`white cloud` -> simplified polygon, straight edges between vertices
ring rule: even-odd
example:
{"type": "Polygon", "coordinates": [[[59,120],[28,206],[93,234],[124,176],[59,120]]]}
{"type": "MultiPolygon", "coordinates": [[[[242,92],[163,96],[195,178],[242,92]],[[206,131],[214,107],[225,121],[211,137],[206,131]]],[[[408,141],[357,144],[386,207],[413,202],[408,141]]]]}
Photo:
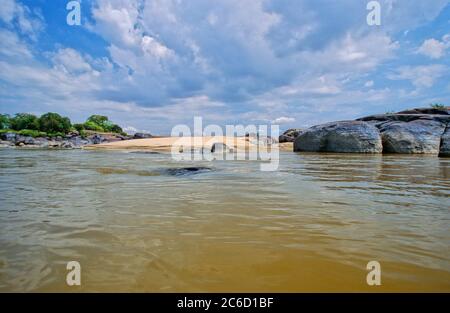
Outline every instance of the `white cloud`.
{"type": "Polygon", "coordinates": [[[445,55],[446,49],[450,47],[449,35],[445,35],[442,41],[437,40],[433,38],[425,40],[421,46],[416,52],[427,56],[433,59],[439,59],[443,57],[445,55]]]}
{"type": "Polygon", "coordinates": [[[428,87],[432,87],[435,81],[442,76],[447,73],[448,69],[447,66],[439,64],[433,64],[431,65],[409,66],[403,66],[397,69],[396,72],[388,75],[388,78],[394,80],[410,80],[415,87],[419,88],[428,87]]]}
{"type": "Polygon", "coordinates": [[[272,124],[286,124],[295,122],[295,118],[290,117],[286,117],[282,116],[284,117],[279,117],[271,121],[272,124]]]}
{"type": "Polygon", "coordinates": [[[16,26],[22,34],[28,36],[31,40],[36,40],[39,32],[43,30],[44,26],[43,19],[41,15],[36,11],[32,11],[26,6],[20,3],[13,0],[3,0],[1,5],[0,16],[0,20],[7,24],[11,28],[16,26]]]}
{"type": "Polygon", "coordinates": [[[365,87],[369,88],[374,86],[374,82],[371,80],[367,81],[366,81],[364,85],[365,87]]]}

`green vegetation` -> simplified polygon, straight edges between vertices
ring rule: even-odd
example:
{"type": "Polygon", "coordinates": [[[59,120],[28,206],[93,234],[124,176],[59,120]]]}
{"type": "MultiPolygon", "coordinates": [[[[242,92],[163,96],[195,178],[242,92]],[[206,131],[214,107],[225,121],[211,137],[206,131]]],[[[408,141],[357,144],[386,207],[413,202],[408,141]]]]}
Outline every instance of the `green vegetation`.
{"type": "Polygon", "coordinates": [[[64,133],[62,134],[68,133],[71,129],[71,123],[69,118],[60,116],[59,114],[55,113],[47,113],[43,115],[38,119],[39,129],[41,131],[49,133],[64,133]]]}
{"type": "Polygon", "coordinates": [[[10,119],[10,125],[13,130],[17,130],[17,131],[25,129],[34,130],[38,130],[39,128],[38,117],[32,114],[26,113],[17,113],[14,117],[10,119]]]}
{"type": "Polygon", "coordinates": [[[6,114],[0,114],[0,130],[7,129],[11,127],[10,124],[10,116],[6,114]]]}
{"type": "Polygon", "coordinates": [[[434,103],[430,104],[430,107],[436,109],[446,109],[446,106],[443,104],[437,103],[434,103]]]}
{"type": "Polygon", "coordinates": [[[71,124],[69,117],[64,117],[56,113],[49,112],[39,117],[28,113],[17,113],[13,118],[6,114],[0,114],[0,133],[11,132],[17,133],[23,135],[35,137],[41,137],[50,136],[48,137],[64,136],[68,133],[75,130],[78,131],[81,136],[86,137],[86,130],[98,132],[108,132],[126,135],[120,126],[109,121],[108,117],[100,115],[93,115],[88,118],[85,123],[71,124]]]}

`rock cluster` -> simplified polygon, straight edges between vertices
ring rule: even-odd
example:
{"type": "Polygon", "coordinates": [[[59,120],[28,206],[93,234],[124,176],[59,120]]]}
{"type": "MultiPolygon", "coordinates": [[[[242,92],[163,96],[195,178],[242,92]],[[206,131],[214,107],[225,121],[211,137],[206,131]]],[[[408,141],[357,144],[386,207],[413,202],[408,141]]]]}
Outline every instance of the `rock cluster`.
{"type": "Polygon", "coordinates": [[[49,148],[72,149],[79,149],[86,145],[97,144],[121,140],[125,140],[130,138],[119,135],[110,135],[106,136],[98,134],[94,134],[87,137],[83,137],[75,133],[69,134],[64,137],[59,136],[57,137],[38,137],[34,138],[30,136],[25,136],[11,132],[0,134],[0,147],[14,147],[39,148],[49,148]]]}
{"type": "Polygon", "coordinates": [[[450,156],[450,150],[450,108],[439,109],[431,108],[418,108],[397,113],[374,115],[361,118],[355,121],[341,121],[314,126],[306,130],[295,139],[294,151],[329,152],[375,153],[430,154],[434,154],[442,156],[450,156]]]}

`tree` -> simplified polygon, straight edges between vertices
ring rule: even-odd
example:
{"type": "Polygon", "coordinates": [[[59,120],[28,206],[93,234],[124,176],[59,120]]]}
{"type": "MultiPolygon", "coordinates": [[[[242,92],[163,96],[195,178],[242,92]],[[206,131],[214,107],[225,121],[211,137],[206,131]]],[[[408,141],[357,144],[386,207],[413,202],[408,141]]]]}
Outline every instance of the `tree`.
{"type": "Polygon", "coordinates": [[[123,129],[118,125],[117,124],[113,124],[110,130],[111,132],[118,133],[123,133],[123,129]]]}
{"type": "Polygon", "coordinates": [[[69,132],[71,128],[71,123],[69,118],[60,116],[59,114],[50,112],[41,116],[38,121],[39,125],[39,130],[42,131],[49,133],[59,133],[57,132],[65,133],[69,132]]]}
{"type": "Polygon", "coordinates": [[[88,121],[84,123],[84,127],[86,130],[90,130],[94,131],[103,132],[104,130],[101,126],[91,121],[88,121]]]}
{"type": "Polygon", "coordinates": [[[34,130],[38,130],[39,128],[38,119],[35,115],[26,113],[18,113],[13,117],[15,118],[10,119],[10,125],[12,129],[17,130],[27,129],[34,130]]]}
{"type": "Polygon", "coordinates": [[[10,124],[10,116],[7,114],[0,114],[0,129],[7,129],[11,127],[10,124]]]}

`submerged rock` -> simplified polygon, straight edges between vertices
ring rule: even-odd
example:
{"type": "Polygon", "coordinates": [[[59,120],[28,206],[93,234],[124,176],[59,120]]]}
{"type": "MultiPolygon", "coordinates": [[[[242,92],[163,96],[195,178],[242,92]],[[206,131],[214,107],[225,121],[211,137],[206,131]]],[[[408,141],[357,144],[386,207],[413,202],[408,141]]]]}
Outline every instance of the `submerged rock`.
{"type": "Polygon", "coordinates": [[[212,171],[212,169],[207,167],[184,167],[182,168],[173,168],[165,169],[165,173],[166,173],[173,176],[180,176],[196,174],[212,171]]]}
{"type": "Polygon", "coordinates": [[[350,153],[382,153],[382,143],[379,131],[374,125],[361,121],[340,121],[314,126],[306,130],[295,139],[294,146],[294,151],[323,152],[350,153]]]}

